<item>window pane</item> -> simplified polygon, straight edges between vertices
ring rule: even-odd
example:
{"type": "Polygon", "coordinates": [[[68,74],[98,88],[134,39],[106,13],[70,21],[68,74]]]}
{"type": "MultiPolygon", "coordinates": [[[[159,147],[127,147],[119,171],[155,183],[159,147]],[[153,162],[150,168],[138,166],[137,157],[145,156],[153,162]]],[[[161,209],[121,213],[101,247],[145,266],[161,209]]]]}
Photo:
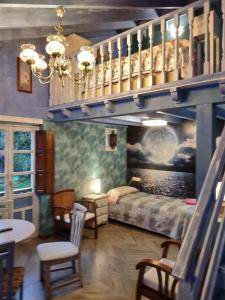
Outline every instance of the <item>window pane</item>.
{"type": "Polygon", "coordinates": [[[14,154],[14,169],[13,167],[14,172],[20,172],[31,171],[31,154],[20,154],[16,153],[18,154],[14,154]]]}
{"type": "Polygon", "coordinates": [[[0,130],[0,150],[4,150],[5,148],[5,130],[0,130]]]}
{"type": "Polygon", "coordinates": [[[15,133],[14,131],[13,142],[14,146],[14,150],[31,150],[31,132],[25,132],[27,131],[21,132],[23,131],[16,131],[15,133]]]}
{"type": "Polygon", "coordinates": [[[0,173],[4,173],[5,171],[5,156],[4,155],[0,155],[0,173]]]}
{"type": "Polygon", "coordinates": [[[16,194],[28,192],[32,191],[31,182],[31,174],[28,174],[24,175],[17,175],[13,176],[13,190],[14,194],[16,194]]]}
{"type": "Polygon", "coordinates": [[[5,177],[0,177],[0,197],[5,196],[5,177]]]}

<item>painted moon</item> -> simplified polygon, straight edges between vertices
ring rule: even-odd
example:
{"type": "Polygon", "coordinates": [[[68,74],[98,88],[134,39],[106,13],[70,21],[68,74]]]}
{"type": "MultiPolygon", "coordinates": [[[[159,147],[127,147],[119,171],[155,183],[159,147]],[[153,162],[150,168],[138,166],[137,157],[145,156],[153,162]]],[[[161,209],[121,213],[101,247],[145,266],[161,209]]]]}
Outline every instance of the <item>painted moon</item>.
{"type": "Polygon", "coordinates": [[[158,164],[167,163],[174,157],[178,148],[178,140],[177,136],[175,132],[171,127],[167,126],[163,127],[152,127],[148,129],[144,135],[142,140],[143,150],[145,156],[148,161],[151,162],[158,164]]]}

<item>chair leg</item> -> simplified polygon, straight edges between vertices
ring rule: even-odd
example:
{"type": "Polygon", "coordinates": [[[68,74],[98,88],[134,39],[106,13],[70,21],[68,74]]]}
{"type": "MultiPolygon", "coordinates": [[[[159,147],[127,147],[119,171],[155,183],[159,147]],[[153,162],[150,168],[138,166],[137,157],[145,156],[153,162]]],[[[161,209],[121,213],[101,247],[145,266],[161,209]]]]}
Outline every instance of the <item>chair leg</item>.
{"type": "Polygon", "coordinates": [[[141,292],[138,290],[137,289],[136,296],[136,300],[141,300],[141,292]]]}
{"type": "Polygon", "coordinates": [[[97,218],[95,218],[95,239],[99,238],[98,237],[98,231],[97,218]]]}
{"type": "Polygon", "coordinates": [[[19,300],[23,300],[23,283],[22,283],[20,288],[19,295],[19,300]]]}
{"type": "Polygon", "coordinates": [[[49,265],[44,263],[45,273],[44,280],[45,290],[45,294],[46,300],[50,299],[51,286],[50,285],[50,267],[49,265]]]}
{"type": "Polygon", "coordinates": [[[42,261],[40,261],[40,281],[42,281],[43,283],[44,279],[44,265],[42,261]]]}
{"type": "Polygon", "coordinates": [[[72,262],[72,268],[73,274],[76,274],[76,262],[74,259],[72,262]]]}
{"type": "Polygon", "coordinates": [[[79,272],[80,284],[82,288],[83,286],[82,273],[81,264],[81,260],[82,259],[78,258],[78,262],[79,272]]]}

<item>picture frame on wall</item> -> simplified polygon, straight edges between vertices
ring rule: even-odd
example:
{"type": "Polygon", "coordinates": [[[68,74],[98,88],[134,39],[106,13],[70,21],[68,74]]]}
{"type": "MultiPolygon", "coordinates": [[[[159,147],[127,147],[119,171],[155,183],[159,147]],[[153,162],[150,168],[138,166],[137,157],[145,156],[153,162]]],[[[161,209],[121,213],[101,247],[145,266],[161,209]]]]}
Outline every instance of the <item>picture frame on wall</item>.
{"type": "Polygon", "coordinates": [[[20,59],[21,58],[17,57],[17,89],[19,92],[32,93],[32,74],[31,67],[20,59]]]}

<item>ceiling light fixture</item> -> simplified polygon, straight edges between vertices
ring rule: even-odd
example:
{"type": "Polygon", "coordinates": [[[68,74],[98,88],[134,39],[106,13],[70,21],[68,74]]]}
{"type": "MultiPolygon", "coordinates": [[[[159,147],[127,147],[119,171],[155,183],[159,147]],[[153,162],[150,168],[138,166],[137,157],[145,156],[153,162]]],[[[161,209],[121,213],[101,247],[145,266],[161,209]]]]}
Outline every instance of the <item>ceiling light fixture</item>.
{"type": "Polygon", "coordinates": [[[167,121],[160,119],[149,119],[147,120],[142,120],[142,125],[145,126],[167,126],[167,121]]]}
{"type": "Polygon", "coordinates": [[[81,79],[74,78],[72,70],[72,66],[70,60],[66,58],[65,54],[66,48],[68,45],[66,37],[63,34],[62,19],[65,13],[65,10],[63,6],[59,6],[56,10],[56,14],[58,19],[58,23],[55,27],[56,33],[47,37],[47,44],[45,48],[46,52],[50,56],[48,64],[44,61],[45,57],[42,55],[37,53],[35,45],[31,44],[25,44],[21,45],[20,59],[26,63],[31,66],[32,73],[38,78],[40,83],[45,84],[49,83],[53,78],[57,74],[61,82],[61,85],[64,86],[64,77],[68,76],[70,79],[79,84],[86,75],[86,73],[92,70],[95,62],[95,57],[94,57],[92,48],[88,46],[84,46],[80,48],[80,52],[77,56],[78,64],[78,68],[82,71],[83,75],[81,79]],[[43,75],[43,72],[49,67],[49,74],[46,76],[43,75]]]}

